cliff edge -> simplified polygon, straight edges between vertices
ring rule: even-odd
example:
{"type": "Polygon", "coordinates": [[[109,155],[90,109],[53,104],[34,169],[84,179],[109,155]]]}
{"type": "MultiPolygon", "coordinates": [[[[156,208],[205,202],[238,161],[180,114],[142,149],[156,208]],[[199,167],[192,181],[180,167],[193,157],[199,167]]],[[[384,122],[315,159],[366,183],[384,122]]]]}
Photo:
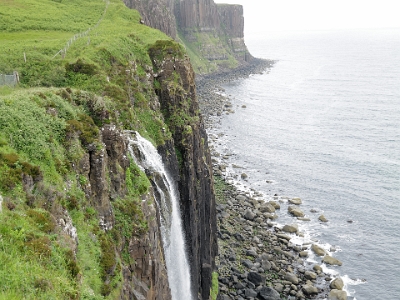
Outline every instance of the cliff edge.
{"type": "Polygon", "coordinates": [[[61,2],[51,1],[44,3],[34,0],[19,8],[9,3],[4,6],[8,16],[0,20],[1,33],[7,37],[1,45],[0,73],[18,72],[20,80],[18,89],[0,86],[0,238],[2,242],[0,273],[0,289],[4,298],[53,299],[172,299],[165,260],[163,236],[156,191],[150,182],[152,178],[137,165],[129,150],[129,141],[125,132],[137,131],[157,148],[179,188],[181,209],[189,251],[193,295],[201,299],[209,299],[214,259],[217,251],[214,189],[207,140],[197,103],[193,69],[183,47],[161,32],[141,24],[143,19],[136,10],[130,10],[119,0],[101,0],[61,2]],[[38,6],[42,7],[33,17],[29,11],[38,6]],[[22,22],[11,21],[25,15],[22,22]]]}

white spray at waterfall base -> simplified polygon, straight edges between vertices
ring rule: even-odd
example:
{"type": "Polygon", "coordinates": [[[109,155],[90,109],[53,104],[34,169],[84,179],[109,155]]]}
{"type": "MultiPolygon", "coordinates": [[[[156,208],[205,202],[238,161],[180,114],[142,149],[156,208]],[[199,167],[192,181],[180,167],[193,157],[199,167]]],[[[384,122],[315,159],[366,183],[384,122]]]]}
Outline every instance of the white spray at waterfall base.
{"type": "Polygon", "coordinates": [[[130,154],[141,169],[148,174],[150,173],[152,178],[152,182],[156,190],[155,192],[158,197],[158,205],[160,212],[161,230],[169,282],[173,300],[192,300],[190,273],[180,213],[179,206],[179,199],[174,182],[169,175],[165,168],[161,158],[156,149],[150,142],[143,138],[137,132],[128,136],[130,154]]]}

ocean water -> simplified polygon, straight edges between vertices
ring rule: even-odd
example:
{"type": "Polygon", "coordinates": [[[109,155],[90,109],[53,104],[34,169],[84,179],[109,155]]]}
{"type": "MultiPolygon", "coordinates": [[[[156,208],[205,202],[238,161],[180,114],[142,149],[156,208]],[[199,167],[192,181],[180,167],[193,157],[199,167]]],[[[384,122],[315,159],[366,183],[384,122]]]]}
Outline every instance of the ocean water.
{"type": "MultiPolygon", "coordinates": [[[[223,134],[216,145],[219,151],[230,154],[228,161],[232,177],[245,172],[248,176],[247,181],[236,180],[242,185],[262,192],[266,195],[301,197],[303,201],[302,209],[312,221],[301,223],[283,212],[287,208],[284,204],[281,215],[277,221],[283,223],[298,223],[310,236],[328,249],[332,246],[338,250],[332,254],[343,262],[343,266],[329,269],[345,278],[349,299],[365,300],[370,299],[400,299],[400,76],[400,29],[357,30],[261,33],[247,37],[246,42],[253,56],[277,60],[269,72],[225,85],[226,94],[230,95],[235,113],[223,116],[219,125],[215,126],[210,133],[223,134]],[[318,221],[319,214],[324,214],[329,221],[325,224],[318,221]],[[242,168],[232,167],[234,163],[242,168]],[[319,213],[311,213],[313,208],[319,213]]],[[[310,258],[318,263],[319,258],[310,258]]]]}

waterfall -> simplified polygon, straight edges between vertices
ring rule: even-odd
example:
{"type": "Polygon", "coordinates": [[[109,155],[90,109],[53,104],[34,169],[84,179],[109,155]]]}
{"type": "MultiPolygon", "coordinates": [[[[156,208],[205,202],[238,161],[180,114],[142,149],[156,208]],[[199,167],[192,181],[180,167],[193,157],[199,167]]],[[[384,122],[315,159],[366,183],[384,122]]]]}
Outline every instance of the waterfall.
{"type": "Polygon", "coordinates": [[[183,231],[179,207],[179,198],[176,189],[175,183],[171,178],[165,168],[161,157],[154,146],[148,141],[139,135],[139,133],[130,131],[128,137],[130,154],[140,168],[144,171],[150,179],[154,188],[160,213],[161,232],[168,275],[169,286],[170,286],[173,300],[192,300],[189,265],[186,252],[186,248],[183,231]]]}

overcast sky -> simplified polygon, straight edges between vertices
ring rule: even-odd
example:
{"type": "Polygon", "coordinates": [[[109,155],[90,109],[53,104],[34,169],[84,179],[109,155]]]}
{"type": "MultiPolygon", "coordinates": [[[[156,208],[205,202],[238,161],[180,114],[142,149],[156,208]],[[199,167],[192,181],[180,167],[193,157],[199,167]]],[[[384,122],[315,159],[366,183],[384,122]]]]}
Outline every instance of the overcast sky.
{"type": "Polygon", "coordinates": [[[215,0],[216,3],[242,4],[244,6],[245,26],[246,35],[253,32],[268,31],[295,30],[321,30],[351,28],[373,28],[400,27],[400,0],[296,0],[215,0]]]}

